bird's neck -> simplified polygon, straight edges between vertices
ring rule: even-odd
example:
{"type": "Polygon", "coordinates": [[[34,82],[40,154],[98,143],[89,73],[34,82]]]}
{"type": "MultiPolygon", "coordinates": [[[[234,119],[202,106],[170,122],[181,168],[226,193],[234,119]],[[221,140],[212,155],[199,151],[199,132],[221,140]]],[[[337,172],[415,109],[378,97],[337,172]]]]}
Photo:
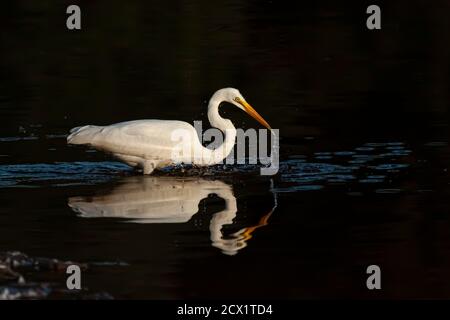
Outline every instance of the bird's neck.
{"type": "Polygon", "coordinates": [[[220,146],[215,149],[211,151],[210,155],[205,159],[209,165],[216,164],[220,162],[228,156],[232,150],[233,150],[236,138],[236,130],[234,126],[230,120],[222,118],[219,113],[219,106],[222,101],[221,99],[218,99],[213,96],[210,101],[208,107],[208,118],[211,126],[221,130],[224,135],[224,142],[220,146]]]}
{"type": "Polygon", "coordinates": [[[234,128],[234,127],[230,120],[222,118],[219,113],[219,107],[222,101],[220,98],[216,98],[214,95],[209,102],[208,107],[208,118],[211,125],[211,126],[219,129],[223,131],[228,128],[234,128]]]}

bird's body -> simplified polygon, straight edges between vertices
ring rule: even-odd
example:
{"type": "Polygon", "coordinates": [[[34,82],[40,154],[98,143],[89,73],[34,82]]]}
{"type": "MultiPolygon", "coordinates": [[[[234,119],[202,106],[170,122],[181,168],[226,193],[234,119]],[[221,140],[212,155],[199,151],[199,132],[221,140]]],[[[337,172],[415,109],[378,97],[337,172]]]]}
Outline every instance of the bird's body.
{"type": "Polygon", "coordinates": [[[268,124],[262,118],[242,97],[237,89],[227,88],[217,91],[212,97],[208,106],[208,115],[211,125],[221,130],[225,135],[224,143],[218,148],[213,150],[203,147],[194,127],[187,122],[172,120],[139,120],[123,122],[105,126],[88,125],[74,128],[71,130],[67,140],[69,144],[88,145],[98,150],[110,153],[119,160],[131,166],[141,168],[145,174],[149,174],[155,169],[182,163],[187,163],[200,166],[212,165],[221,161],[229,154],[234,146],[236,135],[236,130],[231,121],[220,117],[218,110],[220,103],[224,101],[229,102],[244,110],[270,129],[268,124]],[[179,152],[179,147],[183,148],[183,152],[179,152]]]}
{"type": "MultiPolygon", "coordinates": [[[[171,165],[178,164],[171,160],[172,154],[176,141],[172,141],[171,135],[166,133],[174,130],[181,129],[186,130],[196,135],[195,128],[186,122],[173,120],[160,120],[153,119],[149,120],[138,120],[123,122],[106,126],[98,126],[90,125],[72,129],[71,134],[68,138],[69,144],[77,144],[88,145],[100,151],[110,153],[119,160],[133,167],[138,167],[143,169],[145,173],[151,173],[153,169],[165,167],[171,165]]],[[[188,158],[184,162],[189,163],[188,158]]]]}

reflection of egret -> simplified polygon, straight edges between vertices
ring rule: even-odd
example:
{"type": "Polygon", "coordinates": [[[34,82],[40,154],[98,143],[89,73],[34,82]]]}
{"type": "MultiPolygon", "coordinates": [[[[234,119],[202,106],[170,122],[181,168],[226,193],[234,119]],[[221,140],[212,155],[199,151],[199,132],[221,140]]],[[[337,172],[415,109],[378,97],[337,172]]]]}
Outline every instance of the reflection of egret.
{"type": "Polygon", "coordinates": [[[154,169],[181,163],[187,163],[200,166],[205,166],[219,163],[230,154],[234,146],[236,138],[236,129],[230,120],[222,118],[219,113],[219,105],[223,102],[228,102],[245,111],[263,125],[270,129],[269,124],[247,103],[238,90],[231,88],[217,90],[209,101],[208,110],[208,118],[212,126],[221,130],[225,135],[224,143],[214,150],[203,147],[193,126],[186,122],[162,120],[140,120],[124,122],[105,126],[88,125],[72,129],[67,139],[69,144],[89,145],[99,150],[111,153],[120,160],[134,167],[142,168],[145,174],[150,174],[154,169]],[[188,152],[183,152],[181,156],[174,158],[175,150],[181,143],[174,138],[174,133],[183,136],[187,141],[183,141],[185,146],[189,142],[188,152]]]}
{"type": "Polygon", "coordinates": [[[107,194],[90,197],[71,197],[68,201],[69,206],[83,217],[90,218],[99,217],[124,218],[137,223],[183,223],[189,221],[193,215],[198,212],[200,201],[212,193],[225,200],[225,208],[221,211],[214,214],[210,222],[210,235],[213,246],[221,249],[224,254],[233,255],[246,246],[249,239],[256,228],[267,224],[267,221],[273,210],[264,216],[256,226],[245,228],[227,237],[223,233],[223,227],[233,223],[237,210],[237,203],[231,186],[221,181],[200,179],[183,179],[171,177],[142,177],[134,176],[123,179],[120,185],[107,194]]]}

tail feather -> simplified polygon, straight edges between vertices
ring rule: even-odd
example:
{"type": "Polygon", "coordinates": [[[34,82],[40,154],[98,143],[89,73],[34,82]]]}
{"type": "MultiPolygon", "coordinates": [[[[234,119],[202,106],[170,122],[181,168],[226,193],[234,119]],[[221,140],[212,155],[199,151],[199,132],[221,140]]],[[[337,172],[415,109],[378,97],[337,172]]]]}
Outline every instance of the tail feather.
{"type": "Polygon", "coordinates": [[[95,136],[101,129],[103,127],[91,125],[87,125],[85,126],[76,127],[70,130],[70,134],[67,138],[67,143],[70,144],[91,144],[91,143],[95,136]]]}
{"type": "Polygon", "coordinates": [[[73,133],[79,130],[84,127],[87,127],[85,126],[77,126],[79,127],[75,127],[71,129],[70,128],[70,133],[73,133]]]}

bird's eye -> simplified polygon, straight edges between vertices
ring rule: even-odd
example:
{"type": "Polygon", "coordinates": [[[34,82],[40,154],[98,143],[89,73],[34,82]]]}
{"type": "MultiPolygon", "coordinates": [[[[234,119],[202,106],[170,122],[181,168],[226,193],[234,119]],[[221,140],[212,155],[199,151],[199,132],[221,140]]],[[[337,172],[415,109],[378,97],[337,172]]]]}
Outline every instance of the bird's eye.
{"type": "Polygon", "coordinates": [[[235,96],[234,101],[239,102],[240,102],[240,98],[238,97],[236,97],[235,96]]]}

